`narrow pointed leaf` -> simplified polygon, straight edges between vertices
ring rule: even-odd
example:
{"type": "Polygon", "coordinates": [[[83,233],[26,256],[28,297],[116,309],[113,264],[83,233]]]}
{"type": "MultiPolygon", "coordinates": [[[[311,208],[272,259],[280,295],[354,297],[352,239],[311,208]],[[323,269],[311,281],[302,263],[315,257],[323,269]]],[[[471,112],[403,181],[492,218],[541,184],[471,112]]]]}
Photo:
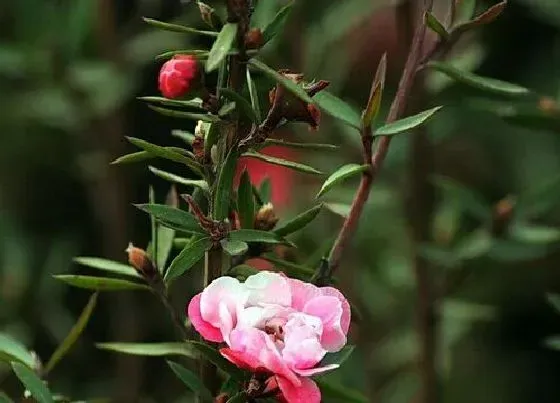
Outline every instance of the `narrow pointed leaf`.
{"type": "Polygon", "coordinates": [[[324,366],[333,364],[342,365],[350,356],[353,352],[356,346],[350,345],[346,345],[343,349],[335,353],[328,353],[321,362],[319,366],[324,366]]]}
{"type": "Polygon", "coordinates": [[[135,206],[141,210],[155,217],[157,221],[173,229],[189,233],[194,233],[203,234],[205,233],[195,217],[190,213],[175,207],[162,204],[136,204],[135,206]]]}
{"type": "Polygon", "coordinates": [[[241,229],[229,232],[228,240],[233,241],[251,242],[268,243],[275,244],[284,243],[288,242],[284,238],[279,235],[272,232],[263,231],[250,229],[241,229]]]}
{"type": "Polygon", "coordinates": [[[44,382],[38,377],[32,369],[18,362],[12,362],[11,366],[14,372],[26,389],[38,403],[55,403],[51,393],[44,382]]]}
{"type": "Polygon", "coordinates": [[[232,47],[235,41],[237,33],[238,25],[234,23],[226,23],[222,28],[218,36],[211,49],[206,62],[206,71],[210,72],[218,68],[221,62],[225,58],[232,47]]]}
{"type": "Polygon", "coordinates": [[[271,254],[266,254],[263,258],[273,264],[276,268],[280,269],[291,277],[293,277],[308,281],[314,273],[314,269],[310,267],[281,259],[276,257],[271,254]]]}
{"type": "Polygon", "coordinates": [[[280,9],[271,22],[262,30],[263,40],[263,44],[268,43],[272,39],[279,33],[281,32],[284,26],[293,4],[293,1],[290,2],[280,9]]]}
{"type": "Polygon", "coordinates": [[[386,78],[387,60],[387,54],[384,53],[379,62],[369,96],[367,105],[362,114],[361,123],[363,128],[371,127],[374,120],[377,116],[381,106],[381,102],[386,78]]]}
{"type": "Polygon", "coordinates": [[[35,358],[27,348],[17,340],[10,335],[9,334],[0,332],[0,361],[5,362],[17,361],[31,368],[35,365],[35,358]]]}
{"type": "Polygon", "coordinates": [[[443,25],[430,11],[426,12],[424,16],[426,25],[434,32],[440,36],[441,38],[445,40],[449,38],[449,33],[445,27],[443,25]]]}
{"type": "Polygon", "coordinates": [[[475,12],[476,6],[476,0],[453,0],[457,2],[456,9],[456,14],[454,17],[454,23],[460,24],[469,21],[473,18],[475,12]]]}
{"type": "Polygon", "coordinates": [[[163,97],[153,96],[146,96],[142,97],[138,97],[137,99],[150,103],[161,104],[167,106],[189,108],[197,108],[202,109],[202,99],[197,98],[190,100],[181,100],[171,99],[163,97]]]}
{"type": "Polygon", "coordinates": [[[211,393],[206,387],[196,374],[179,364],[171,361],[166,361],[168,365],[174,373],[190,390],[194,392],[204,400],[202,401],[210,402],[214,401],[213,397],[211,393]]]}
{"type": "Polygon", "coordinates": [[[97,343],[95,347],[104,350],[133,355],[146,356],[175,356],[173,355],[185,356],[191,358],[198,358],[200,353],[188,343],[173,342],[163,343],[130,343],[113,342],[109,343],[97,343]]]}
{"type": "Polygon", "coordinates": [[[322,172],[312,167],[299,163],[282,159],[259,153],[253,152],[247,152],[242,155],[245,157],[255,158],[266,162],[272,164],[282,166],[301,172],[309,174],[319,175],[323,175],[322,172]]]}
{"type": "Polygon", "coordinates": [[[187,186],[191,186],[202,189],[203,191],[208,192],[209,190],[208,183],[204,180],[195,180],[184,178],[178,175],[167,172],[156,168],[152,166],[149,166],[148,169],[155,175],[161,178],[170,182],[187,186]]]}
{"type": "Polygon", "coordinates": [[[323,184],[321,188],[316,197],[317,198],[323,195],[331,189],[336,185],[350,177],[362,174],[362,173],[367,171],[370,167],[368,165],[350,164],[342,166],[336,171],[332,174],[329,177],[323,184]]]}
{"type": "Polygon", "coordinates": [[[238,191],[237,207],[241,228],[251,229],[253,226],[255,215],[255,202],[253,192],[253,187],[251,183],[248,171],[244,170],[241,176],[238,191]]]}
{"type": "Polygon", "coordinates": [[[53,277],[71,286],[79,288],[100,291],[110,291],[133,290],[149,290],[148,285],[132,282],[127,280],[112,278],[97,277],[93,276],[79,275],[54,275],[53,277]]]}
{"type": "Polygon", "coordinates": [[[518,224],[513,227],[511,232],[512,238],[522,242],[538,244],[546,244],[556,242],[560,240],[560,229],[551,227],[540,226],[532,225],[524,225],[518,224]]]}
{"type": "MultiPolygon", "coordinates": [[[[140,162],[147,161],[152,159],[159,158],[158,155],[154,155],[154,154],[147,151],[139,151],[133,153],[127,154],[119,157],[110,163],[114,165],[119,164],[123,164],[140,162]]],[[[188,157],[192,154],[190,151],[182,149],[178,147],[163,147],[166,151],[174,152],[188,157]]]]}
{"type": "Polygon", "coordinates": [[[313,100],[302,87],[284,76],[260,61],[256,59],[251,59],[248,64],[262,72],[280,84],[307,103],[313,103],[313,100]]]}
{"type": "Polygon", "coordinates": [[[238,256],[242,255],[247,252],[249,248],[247,243],[242,241],[234,240],[223,239],[220,243],[225,252],[232,256],[238,256]]]}
{"type": "Polygon", "coordinates": [[[215,122],[210,125],[207,132],[204,144],[205,155],[211,155],[211,151],[213,146],[217,144],[222,137],[223,133],[223,124],[220,122],[215,122]]]}
{"type": "Polygon", "coordinates": [[[214,220],[223,220],[228,217],[230,209],[233,184],[237,161],[238,155],[236,151],[232,150],[227,156],[218,176],[214,202],[214,220]]]}
{"type": "Polygon", "coordinates": [[[176,118],[188,119],[196,121],[201,120],[205,122],[215,122],[220,120],[219,117],[211,114],[203,113],[197,113],[179,110],[169,109],[152,105],[148,105],[149,108],[165,116],[176,118]]]}
{"type": "Polygon", "coordinates": [[[548,293],[546,295],[548,302],[557,312],[558,313],[560,313],[560,294],[548,293]]]}
{"type": "Polygon", "coordinates": [[[486,92],[504,96],[521,96],[529,94],[529,90],[519,85],[491,78],[479,76],[467,71],[460,70],[453,66],[445,63],[432,61],[426,65],[440,72],[441,72],[460,83],[479,89],[486,92]]]}
{"type": "Polygon", "coordinates": [[[453,31],[453,35],[461,35],[461,34],[479,26],[488,24],[492,22],[501,15],[507,5],[507,1],[501,1],[503,2],[494,5],[489,8],[484,12],[479,15],[473,19],[456,25],[453,31]]]}
{"type": "Polygon", "coordinates": [[[155,56],[155,60],[162,60],[169,59],[177,55],[188,55],[192,56],[197,59],[207,59],[209,52],[208,50],[190,49],[182,49],[180,50],[176,50],[164,52],[155,56]]]}
{"type": "Polygon", "coordinates": [[[315,95],[313,99],[315,102],[323,111],[337,119],[338,119],[352,127],[359,129],[361,124],[361,120],[359,112],[357,110],[347,103],[333,94],[327,91],[321,91],[315,95]]]}
{"type": "Polygon", "coordinates": [[[351,209],[351,205],[346,203],[325,203],[325,207],[333,213],[342,217],[345,218],[349,215],[351,209]]]}
{"type": "Polygon", "coordinates": [[[143,20],[148,24],[152,26],[166,31],[182,33],[197,34],[205,36],[215,37],[218,36],[218,32],[200,30],[180,25],[176,24],[168,23],[156,20],[151,18],[143,17],[143,20]]]}
{"type": "Polygon", "coordinates": [[[190,269],[204,257],[205,252],[212,247],[212,240],[208,237],[195,238],[189,242],[171,263],[169,268],[166,273],[164,280],[167,283],[180,276],[190,269]]]}
{"type": "Polygon", "coordinates": [[[51,372],[56,365],[70,350],[79,338],[88,323],[95,308],[97,301],[98,293],[93,293],[77,321],[68,334],[52,355],[45,367],[45,372],[47,373],[51,372]]]}
{"type": "MultiPolygon", "coordinates": [[[[167,227],[157,222],[156,227],[157,248],[155,252],[156,259],[155,257],[156,266],[161,273],[163,273],[168,259],[172,249],[175,236],[175,230],[167,227]]],[[[168,193],[166,203],[171,206],[175,206],[178,204],[176,188],[172,186],[168,193]]]]}
{"type": "Polygon", "coordinates": [[[313,143],[308,143],[288,142],[283,140],[275,139],[269,139],[264,140],[263,147],[272,145],[276,145],[289,148],[310,150],[327,151],[335,151],[339,149],[339,146],[331,144],[313,143]]]}
{"type": "Polygon", "coordinates": [[[201,355],[218,368],[229,375],[234,379],[240,381],[244,381],[244,373],[238,368],[227,360],[220,354],[218,350],[204,343],[190,340],[186,342],[189,347],[197,351],[201,355]]]}
{"type": "Polygon", "coordinates": [[[548,337],[545,341],[545,345],[549,348],[555,350],[560,350],[560,336],[550,336],[552,337],[548,337]]]}
{"type": "Polygon", "coordinates": [[[272,194],[272,185],[271,181],[269,177],[266,177],[261,183],[258,190],[258,194],[263,205],[264,204],[270,202],[272,194]]]}
{"type": "Polygon", "coordinates": [[[280,236],[284,237],[295,232],[299,231],[305,227],[315,219],[320,212],[324,204],[319,204],[302,213],[290,220],[284,223],[281,223],[273,232],[280,236]]]}
{"type": "Polygon", "coordinates": [[[136,278],[141,278],[141,276],[132,266],[118,262],[96,257],[77,257],[72,260],[76,263],[88,267],[120,275],[136,278]]]}
{"type": "Polygon", "coordinates": [[[257,89],[249,69],[246,69],[246,76],[249,93],[252,108],[257,118],[257,122],[262,122],[262,116],[260,108],[260,104],[257,89]]]}
{"type": "Polygon", "coordinates": [[[227,88],[221,88],[220,92],[223,96],[231,101],[235,102],[236,106],[241,113],[250,120],[255,123],[258,123],[258,118],[250,102],[238,93],[227,88]]]}
{"type": "MultiPolygon", "coordinates": [[[[148,255],[152,261],[155,261],[154,257],[156,256],[158,247],[157,226],[157,222],[154,216],[150,215],[150,220],[151,238],[147,250],[148,255]]],[[[149,187],[148,198],[150,204],[155,204],[156,200],[154,187],[150,185],[149,187]]]]}
{"type": "Polygon", "coordinates": [[[181,163],[187,166],[194,172],[200,176],[202,176],[202,166],[191,158],[190,158],[179,153],[151,143],[141,139],[130,137],[126,137],[132,144],[144,150],[157,157],[168,159],[175,162],[181,163]]]}
{"type": "Polygon", "coordinates": [[[175,129],[171,131],[171,135],[174,137],[178,138],[185,142],[187,145],[192,146],[193,141],[195,138],[194,134],[193,134],[189,132],[188,131],[175,129]]]}
{"type": "Polygon", "coordinates": [[[442,108],[442,106],[438,106],[415,115],[407,117],[385,125],[375,130],[374,135],[377,136],[389,136],[405,132],[426,123],[434,114],[442,108]]]}

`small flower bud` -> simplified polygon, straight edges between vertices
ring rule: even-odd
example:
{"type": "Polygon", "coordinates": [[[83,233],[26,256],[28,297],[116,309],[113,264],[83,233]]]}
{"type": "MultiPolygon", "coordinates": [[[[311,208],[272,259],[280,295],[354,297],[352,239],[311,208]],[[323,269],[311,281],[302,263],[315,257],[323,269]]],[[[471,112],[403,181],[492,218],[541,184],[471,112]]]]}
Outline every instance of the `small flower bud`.
{"type": "Polygon", "coordinates": [[[130,243],[125,251],[128,255],[128,260],[130,265],[134,267],[140,274],[146,278],[153,278],[157,271],[153,263],[144,250],[133,246],[134,244],[130,243]]]}
{"type": "Polygon", "coordinates": [[[503,235],[506,231],[511,221],[514,211],[515,204],[512,197],[506,197],[498,202],[495,206],[494,209],[492,224],[492,232],[495,236],[499,236],[503,235]]]}
{"type": "Polygon", "coordinates": [[[194,81],[198,74],[198,62],[192,55],[176,55],[170,60],[164,63],[160,71],[158,80],[159,88],[163,96],[167,98],[177,98],[182,96],[188,92],[193,87],[194,81]]]}
{"type": "Polygon", "coordinates": [[[220,393],[219,395],[215,397],[214,402],[215,403],[225,403],[228,401],[229,397],[226,393],[220,393]]]}
{"type": "Polygon", "coordinates": [[[278,221],[279,220],[274,211],[274,207],[270,202],[264,205],[257,211],[254,222],[254,228],[259,230],[268,231],[274,228],[278,221]]]}
{"type": "Polygon", "coordinates": [[[245,45],[247,49],[258,49],[262,46],[263,42],[263,38],[262,31],[258,28],[254,28],[250,30],[249,30],[245,36],[245,45]]]}

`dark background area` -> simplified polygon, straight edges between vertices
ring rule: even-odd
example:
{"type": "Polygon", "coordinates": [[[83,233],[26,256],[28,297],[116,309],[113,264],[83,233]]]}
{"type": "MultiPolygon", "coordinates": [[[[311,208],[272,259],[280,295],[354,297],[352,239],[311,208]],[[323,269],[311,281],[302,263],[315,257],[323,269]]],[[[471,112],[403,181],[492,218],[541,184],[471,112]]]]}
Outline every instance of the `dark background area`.
{"type": "MultiPolygon", "coordinates": [[[[163,145],[181,144],[169,134],[172,129],[194,130],[194,123],[161,117],[136,100],[136,96],[156,94],[159,65],[153,56],[170,49],[208,48],[211,44],[198,37],[157,31],[141,23],[141,15],[202,27],[196,6],[187,2],[147,0],[20,0],[0,3],[0,330],[15,335],[46,360],[71,326],[87,301],[88,293],[58,284],[50,275],[78,271],[71,259],[76,256],[100,256],[124,262],[128,241],[144,247],[149,239],[149,221],[130,204],[147,201],[148,185],[154,184],[157,197],[163,201],[169,185],[149,173],[144,164],[115,166],[108,163],[134,148],[123,139],[126,134],[163,145]]],[[[464,260],[460,265],[471,273],[456,291],[442,302],[440,356],[444,402],[557,402],[560,354],[542,344],[546,338],[560,332],[560,317],[546,302],[546,292],[560,292],[559,237],[545,243],[535,241],[511,243],[464,260]]],[[[345,256],[339,275],[341,287],[360,305],[365,319],[351,334],[359,350],[334,377],[383,403],[412,402],[418,383],[413,360],[417,351],[414,327],[415,290],[411,267],[412,245],[406,205],[421,203],[422,194],[413,194],[410,139],[405,135],[394,140],[386,166],[374,189],[351,250],[345,256]]],[[[517,196],[560,175],[560,120],[554,107],[550,116],[514,121],[499,117],[518,107],[509,100],[497,100],[429,73],[424,96],[413,100],[422,110],[437,105],[447,106],[427,128],[431,151],[424,156],[433,166],[433,173],[451,177],[481,195],[490,206],[508,195],[517,196]]],[[[284,34],[265,49],[263,57],[269,65],[303,71],[308,78],[331,80],[331,91],[359,108],[367,98],[372,75],[383,52],[389,53],[389,93],[393,93],[407,47],[397,31],[394,7],[382,1],[362,0],[326,1],[297,1],[284,34]]],[[[172,341],[173,331],[156,299],[134,293],[102,294],[99,307],[82,340],[49,378],[56,390],[80,399],[112,396],[118,401],[191,401],[161,359],[125,357],[95,350],[94,341],[172,341]]],[[[544,98],[560,101],[560,2],[553,0],[511,0],[502,17],[463,40],[450,57],[459,67],[526,86],[539,94],[538,99],[518,108],[536,113],[544,98]]],[[[330,154],[300,153],[296,157],[332,173],[335,167],[359,159],[359,140],[356,134],[325,115],[319,132],[310,134],[305,127],[293,126],[287,135],[298,139],[339,144],[342,151],[330,154]]],[[[461,240],[485,225],[439,188],[433,207],[435,240],[439,235],[461,240]]],[[[327,240],[323,234],[334,234],[342,220],[334,213],[323,212],[319,221],[296,237],[302,246],[296,257],[303,262],[327,240]]],[[[310,206],[321,183],[296,173],[290,176],[290,204],[278,208],[287,217],[310,206]]],[[[560,186],[555,181],[541,201],[548,208],[530,215],[531,222],[554,228],[560,226],[560,186]]],[[[196,274],[174,287],[176,304],[184,305],[197,289],[196,274]]],[[[347,205],[357,185],[351,180],[327,198],[333,208],[347,205]]],[[[16,378],[0,364],[0,388],[15,397],[22,392],[16,378]]],[[[283,2],[274,0],[259,0],[257,21],[269,21],[283,2]]],[[[449,269],[434,263],[434,275],[442,278],[449,269]]],[[[177,166],[159,161],[157,167],[177,172],[177,166]]],[[[264,80],[258,84],[264,98],[271,84],[264,80]]],[[[480,11],[494,3],[478,2],[480,11]]]]}

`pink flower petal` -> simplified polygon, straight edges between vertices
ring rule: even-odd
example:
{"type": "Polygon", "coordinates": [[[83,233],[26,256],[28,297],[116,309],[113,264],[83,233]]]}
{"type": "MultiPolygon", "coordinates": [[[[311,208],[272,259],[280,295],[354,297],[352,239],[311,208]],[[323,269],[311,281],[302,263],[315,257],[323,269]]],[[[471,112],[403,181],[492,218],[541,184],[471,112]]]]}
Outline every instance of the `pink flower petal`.
{"type": "Polygon", "coordinates": [[[337,298],[341,301],[342,307],[341,325],[342,331],[347,335],[349,328],[351,320],[351,308],[349,303],[342,293],[337,289],[333,287],[321,287],[320,290],[321,294],[325,296],[333,296],[337,298]]]}
{"type": "Polygon", "coordinates": [[[238,367],[245,370],[256,371],[258,367],[254,367],[251,365],[255,362],[247,362],[245,354],[241,352],[237,352],[229,348],[223,348],[219,350],[219,351],[222,356],[238,367]]]}
{"type": "Polygon", "coordinates": [[[208,341],[215,342],[219,343],[224,341],[222,334],[220,330],[204,320],[201,315],[200,308],[201,293],[193,297],[190,302],[187,309],[187,314],[192,324],[196,330],[202,337],[208,341]]]}
{"type": "Polygon", "coordinates": [[[304,377],[308,377],[335,369],[339,368],[339,364],[331,364],[321,367],[312,368],[306,369],[294,369],[294,373],[295,372],[299,375],[304,377]]]}
{"type": "Polygon", "coordinates": [[[310,300],[318,296],[322,295],[320,289],[314,285],[309,283],[304,282],[296,279],[288,279],[291,291],[292,298],[292,302],[291,306],[298,311],[302,311],[306,303],[310,300]]]}
{"type": "Polygon", "coordinates": [[[285,378],[279,376],[277,379],[278,385],[287,403],[321,403],[321,393],[316,383],[312,380],[308,378],[300,378],[301,383],[298,387],[285,378]]]}
{"type": "Polygon", "coordinates": [[[346,335],[341,326],[341,319],[343,311],[342,305],[340,300],[333,296],[319,296],[307,302],[303,310],[304,313],[320,318],[323,324],[323,332],[321,336],[321,343],[325,349],[331,352],[336,352],[343,348],[346,343],[346,335]]]}
{"type": "Polygon", "coordinates": [[[244,284],[249,293],[248,301],[246,302],[250,305],[273,304],[283,306],[290,306],[292,301],[290,288],[287,279],[280,274],[268,271],[262,271],[254,275],[249,276],[246,280],[244,284]]]}
{"type": "Polygon", "coordinates": [[[313,367],[321,361],[327,352],[321,345],[320,338],[323,331],[323,326],[320,318],[300,313],[293,313],[284,327],[284,341],[285,345],[282,351],[282,356],[290,368],[297,372],[296,369],[308,369],[313,367]]]}
{"type": "Polygon", "coordinates": [[[200,310],[202,318],[215,327],[220,328],[222,324],[223,313],[220,313],[220,305],[224,305],[226,310],[231,314],[232,320],[235,326],[237,313],[245,304],[248,297],[248,293],[243,285],[237,279],[230,277],[219,277],[213,281],[206,287],[202,293],[200,301],[200,310]]]}

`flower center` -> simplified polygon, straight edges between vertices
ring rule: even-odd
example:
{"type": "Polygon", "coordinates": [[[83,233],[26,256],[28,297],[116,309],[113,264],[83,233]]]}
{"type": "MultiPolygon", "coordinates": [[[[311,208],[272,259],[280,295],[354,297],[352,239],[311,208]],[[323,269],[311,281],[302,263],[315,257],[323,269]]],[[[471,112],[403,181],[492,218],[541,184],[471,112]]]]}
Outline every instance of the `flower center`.
{"type": "Polygon", "coordinates": [[[284,326],[287,320],[279,318],[273,318],[265,322],[264,330],[267,334],[271,336],[272,340],[275,342],[284,341],[284,326]]]}

